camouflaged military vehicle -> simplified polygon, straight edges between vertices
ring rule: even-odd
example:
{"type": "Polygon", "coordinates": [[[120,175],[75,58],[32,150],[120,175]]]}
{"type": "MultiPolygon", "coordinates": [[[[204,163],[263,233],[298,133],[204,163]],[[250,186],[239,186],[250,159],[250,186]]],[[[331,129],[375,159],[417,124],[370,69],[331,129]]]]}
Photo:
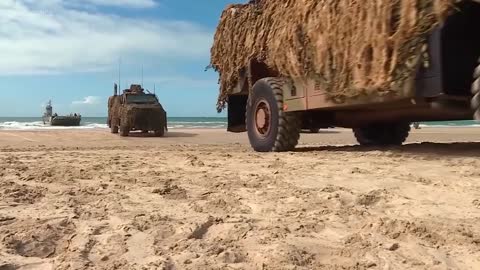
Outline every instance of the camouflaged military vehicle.
{"type": "Polygon", "coordinates": [[[360,145],[400,145],[408,138],[411,122],[465,120],[480,119],[480,22],[480,0],[443,0],[353,1],[349,0],[323,1],[310,0],[302,1],[256,0],[246,4],[229,5],[222,14],[215,35],[210,64],[220,75],[220,92],[217,108],[219,112],[228,106],[228,132],[247,132],[251,146],[260,152],[293,150],[297,145],[301,130],[334,127],[351,128],[360,145]]]}
{"type": "Polygon", "coordinates": [[[162,137],[167,129],[167,114],[158,100],[157,95],[150,93],[145,93],[143,88],[139,85],[132,84],[130,88],[123,91],[122,95],[118,95],[117,86],[115,83],[114,91],[114,95],[109,98],[108,103],[108,125],[110,128],[112,133],[120,133],[120,136],[128,136],[131,131],[142,131],[143,133],[147,133],[152,130],[156,136],[162,137]]]}

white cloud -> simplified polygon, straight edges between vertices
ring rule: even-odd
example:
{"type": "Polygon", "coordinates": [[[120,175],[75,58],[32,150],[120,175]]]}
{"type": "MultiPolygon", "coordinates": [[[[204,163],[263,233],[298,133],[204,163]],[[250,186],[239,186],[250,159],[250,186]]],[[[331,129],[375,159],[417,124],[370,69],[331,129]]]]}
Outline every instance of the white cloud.
{"type": "MultiPolygon", "coordinates": [[[[0,0],[0,75],[29,74],[46,74],[79,71],[94,71],[108,69],[116,65],[119,56],[146,56],[159,62],[171,59],[194,59],[208,55],[212,40],[212,33],[197,25],[182,21],[162,21],[137,18],[122,17],[72,5],[73,0],[0,0]]],[[[151,0],[124,0],[120,1],[108,0],[88,0],[91,4],[114,5],[118,3],[131,7],[148,7],[156,3],[151,0]]]]}
{"type": "Polygon", "coordinates": [[[72,104],[75,105],[96,105],[100,104],[101,98],[102,97],[94,96],[86,96],[88,97],[84,97],[84,99],[79,101],[73,101],[72,104]]]}
{"type": "Polygon", "coordinates": [[[151,0],[86,0],[86,1],[96,5],[109,6],[127,7],[136,8],[149,8],[154,7],[158,4],[155,1],[151,0]]]}

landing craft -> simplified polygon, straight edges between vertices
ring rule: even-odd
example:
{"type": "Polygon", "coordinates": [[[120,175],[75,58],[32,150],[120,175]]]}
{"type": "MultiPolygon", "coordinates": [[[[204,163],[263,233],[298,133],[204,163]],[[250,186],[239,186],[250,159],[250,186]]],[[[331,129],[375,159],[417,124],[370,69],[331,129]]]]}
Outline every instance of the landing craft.
{"type": "Polygon", "coordinates": [[[72,114],[64,116],[60,116],[56,114],[58,113],[53,113],[53,109],[51,101],[49,101],[46,106],[44,115],[43,116],[43,122],[44,124],[48,124],[52,126],[79,126],[81,122],[81,115],[79,114],[72,114]]]}

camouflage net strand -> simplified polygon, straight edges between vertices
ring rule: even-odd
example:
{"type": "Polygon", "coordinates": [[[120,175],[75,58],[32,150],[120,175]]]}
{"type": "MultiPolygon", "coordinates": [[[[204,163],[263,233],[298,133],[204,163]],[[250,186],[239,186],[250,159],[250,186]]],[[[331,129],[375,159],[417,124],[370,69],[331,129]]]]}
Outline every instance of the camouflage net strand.
{"type": "Polygon", "coordinates": [[[283,76],[294,78],[308,76],[315,78],[332,99],[368,95],[374,92],[381,94],[400,91],[407,80],[412,77],[420,56],[425,49],[426,35],[454,9],[455,0],[371,0],[367,1],[349,0],[261,0],[255,5],[231,5],[224,10],[215,35],[214,44],[211,51],[211,65],[220,75],[220,94],[217,107],[220,111],[225,107],[227,95],[238,80],[238,71],[247,65],[252,58],[263,62],[283,76]]]}

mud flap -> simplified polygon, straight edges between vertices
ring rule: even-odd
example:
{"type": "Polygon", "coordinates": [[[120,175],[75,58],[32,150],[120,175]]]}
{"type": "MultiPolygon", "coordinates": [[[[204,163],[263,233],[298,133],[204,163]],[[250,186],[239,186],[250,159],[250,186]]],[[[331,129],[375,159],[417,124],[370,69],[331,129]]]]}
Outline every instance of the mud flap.
{"type": "Polygon", "coordinates": [[[227,131],[232,132],[246,132],[246,123],[245,118],[246,108],[248,96],[246,95],[230,95],[228,98],[228,122],[227,131]]]}

